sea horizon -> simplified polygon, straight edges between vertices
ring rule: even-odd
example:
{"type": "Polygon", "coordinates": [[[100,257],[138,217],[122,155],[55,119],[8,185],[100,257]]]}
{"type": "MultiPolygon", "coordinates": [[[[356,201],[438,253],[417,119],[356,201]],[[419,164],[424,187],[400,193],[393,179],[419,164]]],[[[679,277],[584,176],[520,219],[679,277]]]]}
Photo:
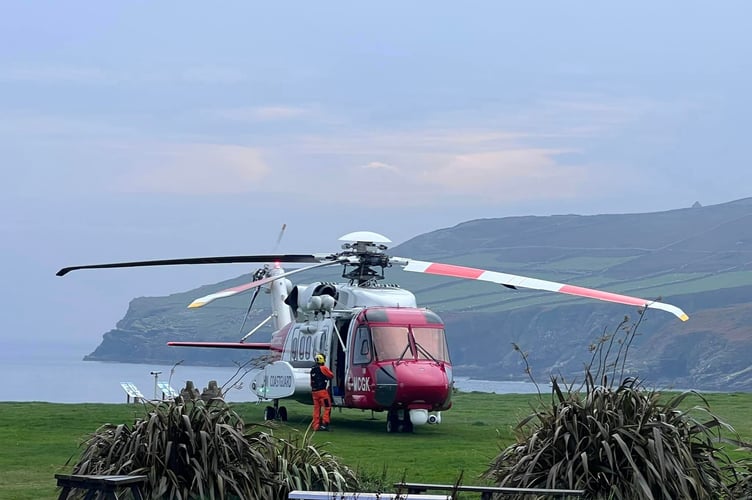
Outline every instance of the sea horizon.
{"type": "MultiPolygon", "coordinates": [[[[0,378],[5,381],[4,389],[0,394],[0,402],[102,403],[125,403],[129,398],[120,383],[129,383],[135,385],[147,399],[162,399],[161,391],[155,387],[155,382],[167,382],[178,393],[190,380],[200,392],[212,379],[225,388],[225,400],[235,402],[253,402],[258,400],[248,387],[251,377],[250,372],[241,378],[237,377],[238,368],[234,366],[207,366],[176,364],[103,362],[99,361],[83,361],[87,351],[76,345],[64,344],[53,346],[47,343],[41,345],[25,344],[0,351],[0,378]]],[[[534,383],[523,381],[498,381],[474,379],[455,375],[455,388],[459,390],[504,394],[538,392],[534,383]]]]}

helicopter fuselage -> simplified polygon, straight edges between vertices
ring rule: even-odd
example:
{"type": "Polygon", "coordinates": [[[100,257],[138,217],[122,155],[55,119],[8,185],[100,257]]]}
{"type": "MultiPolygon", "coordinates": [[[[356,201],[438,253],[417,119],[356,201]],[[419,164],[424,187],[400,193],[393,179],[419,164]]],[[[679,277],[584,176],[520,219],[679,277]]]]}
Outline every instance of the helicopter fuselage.
{"type": "Polygon", "coordinates": [[[309,376],[315,354],[324,353],[334,376],[330,386],[334,406],[395,412],[401,411],[416,423],[437,422],[437,418],[428,414],[451,408],[452,368],[442,320],[433,311],[417,307],[413,293],[392,285],[369,286],[325,283],[315,283],[304,287],[292,287],[285,303],[295,311],[295,320],[279,329],[272,337],[270,348],[274,358],[253,380],[251,387],[258,397],[268,399],[291,397],[302,402],[311,403],[309,376]]]}

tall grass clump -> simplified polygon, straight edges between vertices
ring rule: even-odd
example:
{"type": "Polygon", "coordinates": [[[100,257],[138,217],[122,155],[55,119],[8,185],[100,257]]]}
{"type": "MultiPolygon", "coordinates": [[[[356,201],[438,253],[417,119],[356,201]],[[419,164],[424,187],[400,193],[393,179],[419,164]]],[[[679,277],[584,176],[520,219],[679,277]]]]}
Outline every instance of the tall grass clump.
{"type": "Polygon", "coordinates": [[[309,435],[296,440],[278,439],[259,425],[246,425],[238,414],[220,398],[205,402],[200,400],[184,402],[179,399],[174,402],[165,402],[149,407],[148,413],[133,424],[104,424],[84,444],[84,449],[73,470],[74,474],[144,475],[148,477],[146,489],[147,497],[153,499],[233,498],[246,500],[285,498],[292,488],[342,491],[358,486],[353,472],[330,455],[310,443],[309,435]]]}
{"type": "Polygon", "coordinates": [[[338,459],[311,442],[311,433],[293,435],[289,438],[277,438],[265,432],[256,431],[251,437],[260,449],[264,450],[265,458],[270,469],[274,471],[276,482],[274,487],[275,493],[271,498],[286,499],[290,491],[294,490],[327,491],[339,492],[346,491],[357,491],[360,486],[359,481],[354,471],[348,467],[340,464],[338,459]]]}
{"type": "MultiPolygon", "coordinates": [[[[746,459],[734,464],[733,479],[729,484],[729,488],[731,492],[730,497],[736,500],[748,500],[752,499],[752,461],[746,459]]],[[[743,444],[744,451],[752,451],[749,444],[743,444]]]]}
{"type": "MultiPolygon", "coordinates": [[[[626,318],[611,335],[604,334],[591,348],[593,358],[585,367],[582,385],[567,384],[553,376],[550,402],[541,396],[530,414],[515,427],[515,443],[508,446],[494,459],[484,475],[499,485],[508,487],[578,489],[585,490],[589,499],[698,499],[733,498],[727,479],[730,474],[735,476],[733,464],[720,446],[722,430],[734,431],[709,411],[706,400],[698,393],[689,391],[665,398],[658,391],[646,389],[636,377],[625,376],[627,355],[643,313],[634,325],[626,318]],[[686,410],[689,398],[697,399],[697,404],[686,410]]],[[[527,354],[521,352],[528,372],[527,354]]],[[[739,491],[748,485],[738,481],[739,491]]]]}

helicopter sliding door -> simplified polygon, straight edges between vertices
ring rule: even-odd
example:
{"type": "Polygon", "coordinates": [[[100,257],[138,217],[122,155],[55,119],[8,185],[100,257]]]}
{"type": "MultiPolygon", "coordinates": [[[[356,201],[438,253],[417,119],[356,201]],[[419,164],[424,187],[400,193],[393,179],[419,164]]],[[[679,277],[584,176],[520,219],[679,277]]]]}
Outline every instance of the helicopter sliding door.
{"type": "Polygon", "coordinates": [[[331,356],[329,356],[331,362],[330,367],[334,374],[334,379],[331,384],[332,400],[335,406],[344,406],[345,380],[347,364],[347,357],[346,346],[348,345],[349,331],[351,323],[350,318],[344,320],[340,319],[335,322],[335,330],[331,338],[331,356]],[[339,338],[336,337],[339,332],[339,338]]]}

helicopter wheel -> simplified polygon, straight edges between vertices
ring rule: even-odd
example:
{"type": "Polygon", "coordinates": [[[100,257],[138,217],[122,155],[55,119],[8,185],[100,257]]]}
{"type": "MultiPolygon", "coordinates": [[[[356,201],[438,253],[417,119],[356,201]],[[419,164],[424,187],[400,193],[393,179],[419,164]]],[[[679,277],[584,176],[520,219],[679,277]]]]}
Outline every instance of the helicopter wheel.
{"type": "Polygon", "coordinates": [[[408,433],[413,433],[413,425],[409,415],[409,410],[405,409],[403,412],[403,418],[399,422],[399,432],[408,433]]]}
{"type": "Polygon", "coordinates": [[[287,422],[288,418],[287,410],[285,406],[280,406],[277,413],[277,418],[283,422],[287,422]]]}
{"type": "Polygon", "coordinates": [[[391,433],[400,432],[401,428],[397,411],[393,410],[388,411],[386,427],[387,433],[391,433]]]}
{"type": "Polygon", "coordinates": [[[264,420],[274,420],[276,417],[276,413],[275,409],[271,406],[267,406],[265,409],[264,414],[264,420]]]}

